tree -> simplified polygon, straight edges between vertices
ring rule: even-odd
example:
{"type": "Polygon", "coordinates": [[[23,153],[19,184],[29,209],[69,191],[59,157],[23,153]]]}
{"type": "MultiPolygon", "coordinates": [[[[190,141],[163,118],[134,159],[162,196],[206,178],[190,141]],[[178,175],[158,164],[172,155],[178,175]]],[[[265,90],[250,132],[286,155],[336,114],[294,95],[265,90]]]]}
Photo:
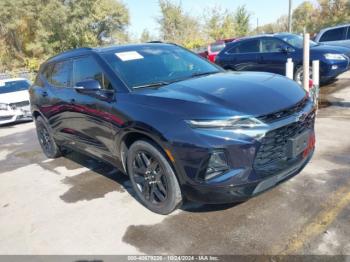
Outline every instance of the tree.
{"type": "MultiPolygon", "coordinates": [[[[293,31],[296,33],[302,33],[305,27],[307,32],[312,33],[316,33],[320,31],[320,29],[331,26],[333,26],[344,23],[348,23],[350,19],[350,0],[319,0],[315,6],[310,0],[302,3],[294,10],[293,15],[293,31]]],[[[274,23],[268,24],[259,28],[262,31],[277,32],[286,31],[288,27],[287,28],[286,16],[282,16],[274,23]]]]}
{"type": "Polygon", "coordinates": [[[152,36],[151,36],[149,31],[146,29],[144,29],[142,33],[140,38],[140,42],[143,43],[152,41],[152,36]]]}
{"type": "Polygon", "coordinates": [[[236,37],[240,37],[245,36],[248,34],[249,30],[250,15],[245,6],[239,6],[236,11],[234,15],[234,21],[236,30],[236,37]]]}
{"type": "Polygon", "coordinates": [[[129,18],[128,11],[124,5],[117,0],[6,0],[0,1],[0,38],[3,44],[0,48],[0,53],[2,66],[7,68],[24,66],[35,61],[39,62],[47,57],[62,51],[73,48],[84,46],[92,46],[104,44],[106,39],[115,39],[115,42],[127,38],[127,33],[126,29],[129,23],[129,18]]]}
{"type": "Polygon", "coordinates": [[[305,1],[296,8],[293,13],[293,28],[294,32],[301,33],[305,30],[304,29],[308,32],[313,32],[315,31],[315,27],[317,24],[317,22],[315,18],[317,17],[317,11],[313,5],[310,1],[305,1]]]}
{"type": "Polygon", "coordinates": [[[181,4],[175,4],[168,0],[159,0],[159,3],[161,11],[161,16],[157,20],[159,25],[160,33],[162,39],[167,42],[172,42],[186,46],[191,42],[201,42],[202,37],[200,31],[200,25],[197,19],[184,12],[181,4]]]}
{"type": "Polygon", "coordinates": [[[211,41],[215,41],[220,39],[231,38],[235,35],[235,31],[234,14],[230,13],[227,9],[223,10],[218,6],[216,6],[209,10],[209,12],[204,16],[205,23],[204,28],[205,26],[205,31],[211,41]]]}
{"type": "Polygon", "coordinates": [[[336,25],[342,23],[349,22],[350,18],[350,1],[348,0],[318,0],[319,6],[319,20],[321,24],[323,27],[336,25]]]}

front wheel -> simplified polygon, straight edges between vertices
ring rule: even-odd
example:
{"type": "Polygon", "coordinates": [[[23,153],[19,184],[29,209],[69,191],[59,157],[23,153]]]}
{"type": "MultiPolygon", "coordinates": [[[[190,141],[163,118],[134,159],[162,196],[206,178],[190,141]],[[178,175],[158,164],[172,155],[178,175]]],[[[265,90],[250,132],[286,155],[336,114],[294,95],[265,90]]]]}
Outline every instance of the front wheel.
{"type": "MultiPolygon", "coordinates": [[[[299,85],[303,85],[304,70],[302,66],[298,67],[295,73],[294,79],[299,85]]],[[[312,68],[310,66],[309,74],[311,80],[312,78],[312,68]]]]}
{"type": "Polygon", "coordinates": [[[180,188],[174,171],[169,162],[161,151],[156,146],[149,142],[145,141],[137,141],[129,148],[127,159],[127,167],[132,185],[137,197],[142,204],[152,211],[156,213],[165,215],[170,213],[176,209],[182,202],[182,197],[180,188]]]}

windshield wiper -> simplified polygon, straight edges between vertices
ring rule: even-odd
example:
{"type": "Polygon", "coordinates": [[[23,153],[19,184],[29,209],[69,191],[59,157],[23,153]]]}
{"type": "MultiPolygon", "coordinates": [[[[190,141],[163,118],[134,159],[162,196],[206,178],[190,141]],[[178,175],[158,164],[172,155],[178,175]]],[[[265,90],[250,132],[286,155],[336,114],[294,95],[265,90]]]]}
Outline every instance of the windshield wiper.
{"type": "Polygon", "coordinates": [[[221,71],[213,71],[209,72],[200,72],[194,73],[190,76],[193,77],[205,76],[207,75],[216,74],[220,72],[221,71]]]}
{"type": "Polygon", "coordinates": [[[155,82],[147,84],[136,86],[132,88],[136,89],[145,88],[153,87],[157,87],[164,86],[170,84],[169,82],[163,81],[158,81],[160,82],[155,82]]]}

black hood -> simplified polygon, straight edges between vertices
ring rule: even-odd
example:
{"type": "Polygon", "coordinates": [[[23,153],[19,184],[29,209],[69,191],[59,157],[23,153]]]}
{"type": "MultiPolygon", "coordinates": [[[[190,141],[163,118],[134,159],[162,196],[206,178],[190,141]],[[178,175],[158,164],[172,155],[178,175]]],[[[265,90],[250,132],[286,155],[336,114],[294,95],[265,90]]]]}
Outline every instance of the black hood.
{"type": "Polygon", "coordinates": [[[170,112],[194,115],[198,117],[221,113],[235,112],[241,115],[248,115],[257,116],[275,112],[288,108],[294,105],[304,98],[306,94],[304,90],[296,83],[282,76],[267,73],[245,72],[227,72],[208,76],[196,78],[168,85],[158,89],[146,89],[140,92],[148,97],[142,100],[149,106],[154,106],[158,108],[165,107],[170,112]]]}

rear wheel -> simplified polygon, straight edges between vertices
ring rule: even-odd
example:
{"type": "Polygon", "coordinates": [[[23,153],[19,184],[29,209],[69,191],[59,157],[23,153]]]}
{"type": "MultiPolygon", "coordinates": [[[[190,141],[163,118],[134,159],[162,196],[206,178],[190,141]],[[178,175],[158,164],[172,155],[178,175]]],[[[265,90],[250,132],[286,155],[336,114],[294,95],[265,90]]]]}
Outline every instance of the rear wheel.
{"type": "Polygon", "coordinates": [[[168,214],[175,210],[182,202],[182,197],[180,188],[174,172],[169,162],[159,149],[151,143],[146,141],[136,141],[130,148],[128,152],[127,163],[127,167],[129,176],[137,197],[142,204],[155,213],[164,214],[168,214]]]}
{"type": "Polygon", "coordinates": [[[59,147],[56,143],[52,135],[51,130],[43,118],[39,116],[35,121],[37,134],[40,145],[45,155],[49,158],[57,158],[61,156],[62,155],[61,151],[59,147]]]}

